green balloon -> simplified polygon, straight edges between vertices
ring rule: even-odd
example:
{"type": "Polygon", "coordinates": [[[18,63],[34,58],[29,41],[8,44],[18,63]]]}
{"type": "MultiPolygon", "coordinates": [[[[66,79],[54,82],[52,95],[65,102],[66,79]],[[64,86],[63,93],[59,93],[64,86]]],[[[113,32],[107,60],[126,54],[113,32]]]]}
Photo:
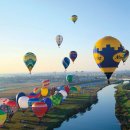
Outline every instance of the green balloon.
{"type": "Polygon", "coordinates": [[[67,75],[66,78],[67,82],[71,83],[73,80],[73,75],[67,75]]]}
{"type": "Polygon", "coordinates": [[[50,96],[50,100],[51,99],[54,106],[56,106],[60,104],[62,100],[62,98],[63,98],[61,94],[58,94],[50,96]]]}
{"type": "Polygon", "coordinates": [[[71,93],[75,93],[78,92],[77,88],[75,87],[70,87],[70,91],[71,93]]]}

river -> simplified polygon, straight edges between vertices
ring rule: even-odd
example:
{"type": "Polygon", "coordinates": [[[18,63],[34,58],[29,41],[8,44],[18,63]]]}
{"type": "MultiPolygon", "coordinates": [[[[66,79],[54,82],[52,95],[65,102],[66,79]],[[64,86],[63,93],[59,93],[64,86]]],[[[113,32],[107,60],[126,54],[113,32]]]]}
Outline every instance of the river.
{"type": "Polygon", "coordinates": [[[116,119],[115,114],[115,97],[114,99],[115,88],[113,88],[117,85],[110,85],[104,88],[100,91],[98,93],[98,101],[94,106],[93,104],[91,110],[87,111],[83,114],[78,114],[77,113],[76,118],[72,118],[68,121],[64,121],[60,127],[58,128],[53,129],[56,130],[121,130],[119,121],[116,119]]]}

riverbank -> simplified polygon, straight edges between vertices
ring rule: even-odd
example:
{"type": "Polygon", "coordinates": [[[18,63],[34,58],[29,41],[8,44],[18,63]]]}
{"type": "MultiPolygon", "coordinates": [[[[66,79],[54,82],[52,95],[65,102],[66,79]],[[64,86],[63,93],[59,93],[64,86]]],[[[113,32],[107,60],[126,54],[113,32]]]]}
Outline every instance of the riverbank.
{"type": "Polygon", "coordinates": [[[124,130],[130,130],[130,83],[128,84],[121,84],[115,88],[117,88],[116,94],[115,92],[116,106],[115,108],[116,116],[120,122],[121,124],[121,129],[124,130]]]}
{"type": "Polygon", "coordinates": [[[63,121],[68,120],[75,117],[75,114],[79,113],[83,113],[88,109],[90,109],[91,105],[96,103],[97,101],[97,92],[103,88],[105,86],[101,86],[99,87],[91,87],[83,88],[82,93],[81,93],[70,95],[68,97],[63,103],[57,106],[52,108],[43,118],[42,122],[39,124],[38,120],[31,111],[28,110],[25,114],[25,116],[22,116],[22,112],[20,110],[17,112],[16,113],[12,119],[11,123],[5,123],[5,128],[2,129],[6,130],[4,129],[13,130],[17,129],[22,130],[29,130],[27,129],[34,130],[53,130],[53,128],[55,128],[59,127],[62,123],[63,121]],[[23,122],[25,123],[21,123],[21,121],[23,122]]]}

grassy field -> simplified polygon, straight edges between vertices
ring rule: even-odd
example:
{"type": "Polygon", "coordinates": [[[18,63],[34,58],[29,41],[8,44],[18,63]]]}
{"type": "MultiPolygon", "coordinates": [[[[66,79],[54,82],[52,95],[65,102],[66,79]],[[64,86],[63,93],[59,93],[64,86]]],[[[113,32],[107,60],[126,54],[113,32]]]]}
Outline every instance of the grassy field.
{"type": "Polygon", "coordinates": [[[75,114],[80,113],[84,113],[87,109],[87,108],[89,109],[91,105],[97,102],[97,91],[101,90],[99,89],[101,88],[91,88],[93,89],[85,90],[84,89],[84,94],[79,94],[69,95],[69,96],[64,102],[57,106],[52,108],[47,114],[43,117],[42,122],[39,122],[37,117],[29,110],[26,111],[24,116],[23,114],[20,110],[17,112],[15,114],[12,119],[10,123],[5,122],[4,128],[0,128],[2,130],[53,130],[53,128],[59,127],[63,121],[68,120],[73,117],[74,117],[75,114]]]}
{"type": "Polygon", "coordinates": [[[116,103],[116,115],[119,120],[121,124],[122,130],[130,130],[130,93],[129,88],[130,90],[130,84],[127,84],[127,88],[126,85],[119,85],[117,88],[116,95],[115,93],[116,103]]]}

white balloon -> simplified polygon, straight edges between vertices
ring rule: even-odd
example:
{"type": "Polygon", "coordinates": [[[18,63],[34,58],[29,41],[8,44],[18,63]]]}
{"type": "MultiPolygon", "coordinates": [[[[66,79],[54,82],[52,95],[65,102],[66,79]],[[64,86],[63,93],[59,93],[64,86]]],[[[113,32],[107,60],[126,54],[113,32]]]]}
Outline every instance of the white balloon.
{"type": "Polygon", "coordinates": [[[58,45],[59,46],[60,46],[63,40],[63,36],[61,35],[57,35],[56,37],[56,41],[58,45]]]}
{"type": "Polygon", "coordinates": [[[20,97],[18,101],[19,107],[23,109],[27,109],[29,107],[28,103],[29,97],[25,96],[21,96],[23,97],[20,97]]]}
{"type": "Polygon", "coordinates": [[[63,97],[63,99],[66,99],[67,95],[67,92],[64,90],[60,90],[59,93],[61,93],[63,97]]]}

